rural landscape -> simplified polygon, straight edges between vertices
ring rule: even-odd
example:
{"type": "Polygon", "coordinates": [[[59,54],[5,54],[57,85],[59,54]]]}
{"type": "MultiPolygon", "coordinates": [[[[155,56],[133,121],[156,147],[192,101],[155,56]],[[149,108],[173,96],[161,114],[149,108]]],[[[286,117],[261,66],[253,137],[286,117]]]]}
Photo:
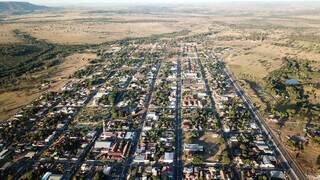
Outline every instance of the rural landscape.
{"type": "Polygon", "coordinates": [[[0,1],[0,179],[43,180],[71,179],[168,180],[254,179],[258,180],[281,179],[306,179],[315,180],[320,179],[320,1],[191,1],[183,2],[178,0],[170,3],[140,3],[110,3],[90,5],[61,5],[51,6],[44,3],[0,1]]]}

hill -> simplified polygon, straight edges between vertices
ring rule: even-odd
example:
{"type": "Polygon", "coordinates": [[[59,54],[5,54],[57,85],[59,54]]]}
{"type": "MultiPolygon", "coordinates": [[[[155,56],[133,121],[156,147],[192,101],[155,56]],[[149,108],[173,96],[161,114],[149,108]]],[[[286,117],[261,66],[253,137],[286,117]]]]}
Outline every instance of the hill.
{"type": "Polygon", "coordinates": [[[13,2],[7,1],[9,2],[0,2],[0,12],[27,12],[39,10],[44,10],[49,8],[45,6],[41,6],[33,4],[26,2],[13,2]]]}

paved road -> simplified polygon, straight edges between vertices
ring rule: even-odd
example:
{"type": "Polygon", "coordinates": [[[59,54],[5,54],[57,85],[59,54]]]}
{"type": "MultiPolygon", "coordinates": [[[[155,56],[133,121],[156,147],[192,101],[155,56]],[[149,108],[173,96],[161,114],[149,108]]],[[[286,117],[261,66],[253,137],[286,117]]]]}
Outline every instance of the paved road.
{"type": "MultiPolygon", "coordinates": [[[[208,96],[209,96],[211,104],[211,110],[213,110],[213,112],[218,124],[217,124],[220,129],[222,130],[223,128],[222,121],[217,112],[215,107],[215,103],[209,83],[205,69],[199,57],[198,51],[196,45],[195,48],[195,56],[200,67],[202,75],[203,80],[205,83],[206,88],[208,96]]],[[[231,166],[231,169],[236,179],[240,179],[240,175],[238,167],[237,169],[233,163],[231,166]]],[[[226,145],[226,149],[227,149],[229,154],[231,154],[232,149],[230,147],[228,143],[227,142],[226,145]]],[[[228,138],[226,133],[222,133],[222,136],[226,142],[228,141],[228,138]]]]}
{"type": "Polygon", "coordinates": [[[175,113],[176,111],[175,118],[176,122],[175,123],[175,130],[176,136],[175,140],[176,144],[175,150],[174,165],[174,179],[179,180],[181,180],[183,176],[183,170],[182,151],[182,138],[181,119],[181,106],[180,108],[181,102],[180,104],[181,98],[181,66],[180,57],[178,57],[177,61],[177,65],[176,84],[177,88],[176,89],[176,100],[175,113]]]}
{"type": "MultiPolygon", "coordinates": [[[[218,122],[218,127],[222,128],[222,124],[221,120],[218,115],[216,111],[214,98],[213,97],[212,92],[210,88],[209,82],[208,81],[207,76],[204,69],[205,69],[202,64],[199,58],[199,56],[198,51],[196,45],[195,48],[195,56],[197,59],[197,61],[200,67],[202,75],[203,80],[205,83],[207,93],[210,99],[211,104],[211,108],[214,112],[216,118],[218,122]]],[[[226,141],[226,136],[225,139],[226,141]]]]}
{"type": "Polygon", "coordinates": [[[126,179],[130,166],[134,159],[134,154],[137,150],[139,141],[141,137],[141,133],[144,125],[147,113],[148,108],[150,104],[152,92],[154,91],[155,83],[161,66],[161,62],[157,64],[157,69],[154,75],[150,86],[149,87],[149,93],[146,95],[145,102],[144,106],[146,110],[144,114],[142,116],[142,121],[143,125],[142,128],[136,131],[137,133],[133,141],[132,142],[132,147],[130,153],[128,157],[124,163],[124,168],[121,175],[121,179],[126,179]]]}
{"type": "MultiPolygon", "coordinates": [[[[253,116],[258,124],[262,127],[262,129],[268,137],[269,139],[273,144],[273,146],[280,156],[286,167],[283,167],[289,169],[289,173],[290,179],[297,179],[301,180],[303,179],[307,179],[303,172],[299,166],[294,160],[290,154],[288,153],[280,142],[277,136],[274,135],[271,130],[257,110],[253,106],[251,101],[244,93],[244,92],[234,79],[227,69],[223,66],[224,73],[228,76],[236,90],[239,95],[253,115],[253,116]]],[[[219,62],[223,64],[222,60],[219,62]]],[[[213,57],[217,57],[214,54],[213,57]]]]}
{"type": "Polygon", "coordinates": [[[67,179],[71,179],[73,175],[75,175],[78,170],[85,160],[85,158],[89,152],[90,150],[93,146],[97,138],[101,135],[102,131],[102,128],[98,128],[100,129],[96,129],[97,132],[95,136],[91,141],[86,147],[83,151],[79,158],[78,159],[75,164],[72,168],[70,172],[64,175],[64,178],[67,179]]]}
{"type": "MultiPolygon", "coordinates": [[[[23,165],[15,175],[14,179],[18,179],[27,171],[33,168],[34,164],[39,161],[39,159],[44,152],[51,146],[53,142],[55,142],[60,135],[67,129],[70,123],[77,115],[81,110],[82,108],[87,106],[87,105],[95,94],[97,93],[97,91],[93,91],[95,92],[91,93],[82,107],[79,107],[75,114],[70,118],[65,128],[57,132],[50,142],[45,145],[39,152],[37,152],[33,158],[25,162],[24,163],[23,165]]],[[[106,77],[108,79],[112,77],[116,72],[117,70],[110,70],[110,71],[106,77]]],[[[127,57],[128,58],[137,48],[134,48],[129,54],[127,57]]],[[[118,69],[123,66],[123,63],[120,63],[117,67],[117,69],[118,69]]],[[[80,165],[82,164],[78,164],[76,165],[80,165]]],[[[80,163],[80,162],[81,161],[77,162],[80,163]]],[[[78,168],[74,169],[77,170],[77,169],[78,168]]],[[[69,174],[66,175],[69,176],[69,174]]]]}
{"type": "Polygon", "coordinates": [[[39,161],[39,159],[44,152],[59,138],[68,127],[70,123],[77,115],[81,110],[82,108],[86,106],[91,99],[96,93],[96,90],[89,95],[89,96],[82,107],[79,107],[77,110],[68,121],[65,127],[61,130],[57,131],[57,132],[54,136],[51,141],[46,144],[41,150],[34,155],[32,159],[28,160],[23,166],[15,175],[14,179],[19,179],[23,174],[24,173],[32,168],[35,163],[39,161]]]}

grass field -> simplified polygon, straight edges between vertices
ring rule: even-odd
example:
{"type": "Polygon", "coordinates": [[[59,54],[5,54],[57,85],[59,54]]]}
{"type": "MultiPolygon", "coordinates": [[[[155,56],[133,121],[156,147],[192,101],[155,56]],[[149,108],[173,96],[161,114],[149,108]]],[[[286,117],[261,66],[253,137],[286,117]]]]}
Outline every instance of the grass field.
{"type": "MultiPolygon", "coordinates": [[[[115,10],[111,9],[99,11],[83,10],[54,11],[42,13],[33,13],[18,15],[4,15],[5,21],[0,21],[0,44],[4,46],[9,44],[24,45],[25,42],[18,38],[13,31],[17,29],[34,37],[56,45],[81,45],[88,44],[95,45],[106,42],[128,38],[141,37],[147,37],[152,35],[176,32],[183,30],[189,30],[191,35],[211,31],[214,35],[205,42],[206,49],[229,48],[228,51],[217,52],[225,61],[227,66],[232,72],[248,94],[259,107],[264,115],[269,116],[263,110],[277,101],[265,91],[266,83],[264,78],[283,65],[282,57],[290,57],[309,62],[316,73],[320,71],[320,48],[319,43],[320,35],[319,31],[320,23],[320,17],[314,9],[316,7],[307,3],[299,4],[291,4],[289,9],[286,3],[275,5],[271,3],[267,5],[233,4],[232,7],[216,3],[218,4],[204,7],[191,7],[181,6],[177,7],[151,10],[144,8],[115,10]]],[[[45,70],[29,75],[36,77],[33,81],[26,81],[19,84],[20,89],[13,91],[1,91],[0,96],[0,120],[8,118],[20,108],[39,96],[42,91],[49,90],[57,91],[68,81],[67,77],[77,70],[86,66],[90,59],[96,58],[95,53],[79,51],[62,58],[63,63],[54,67],[50,73],[45,70]],[[43,79],[54,80],[49,89],[38,90],[43,79]]],[[[310,143],[300,154],[297,159],[307,174],[320,174],[319,169],[315,161],[320,152],[320,148],[310,143]]],[[[287,135],[303,134],[302,128],[306,122],[302,117],[292,117],[281,130],[281,138],[285,139],[287,135]]],[[[305,86],[304,90],[310,95],[310,101],[314,104],[320,104],[320,91],[317,86],[313,87],[305,86]],[[315,91],[315,96],[310,92],[315,91]]],[[[315,73],[305,82],[312,84],[320,83],[320,77],[315,73]]],[[[204,145],[211,144],[214,150],[215,139],[205,136],[201,140],[204,145]]],[[[275,132],[279,130],[278,125],[270,123],[275,132]]],[[[289,151],[295,156],[297,152],[287,145],[289,151]]],[[[215,156],[205,158],[209,161],[213,161],[215,156]]]]}
{"type": "MultiPolygon", "coordinates": [[[[307,79],[303,83],[315,84],[314,88],[308,85],[304,85],[304,91],[310,96],[309,101],[316,106],[320,104],[319,88],[315,85],[319,82],[320,62],[320,58],[315,41],[318,37],[314,31],[320,26],[315,22],[304,19],[304,22],[294,23],[289,19],[278,21],[276,19],[265,21],[274,25],[267,28],[255,28],[254,31],[268,33],[267,38],[263,41],[248,39],[247,33],[253,30],[251,26],[236,26],[233,28],[227,28],[216,36],[218,40],[213,40],[211,44],[213,49],[220,47],[227,47],[231,50],[220,52],[221,57],[223,57],[227,66],[232,72],[244,89],[266,118],[270,115],[265,110],[271,107],[277,102],[277,98],[270,95],[266,89],[267,84],[264,78],[268,76],[271,72],[280,68],[283,64],[282,57],[289,57],[303,61],[308,61],[315,72],[307,79]],[[293,35],[303,33],[304,37],[298,39],[293,35]],[[302,32],[298,27],[303,27],[310,26],[302,32]],[[287,29],[279,28],[278,25],[285,26],[287,29]]],[[[274,123],[270,123],[274,132],[281,132],[280,136],[292,156],[295,157],[305,172],[309,175],[315,175],[320,173],[316,160],[319,155],[320,149],[319,145],[310,142],[303,150],[298,150],[290,146],[286,136],[299,135],[304,136],[303,128],[307,125],[306,117],[302,116],[292,116],[286,123],[286,125],[280,128],[278,124],[274,123]]],[[[313,122],[316,127],[320,127],[319,122],[316,117],[320,110],[311,111],[315,114],[313,122]]]]}
{"type": "Polygon", "coordinates": [[[97,58],[96,53],[91,53],[78,53],[68,56],[63,63],[55,67],[53,71],[49,73],[45,71],[37,72],[37,76],[39,76],[38,80],[32,80],[32,82],[23,82],[23,84],[32,84],[32,86],[28,85],[28,86],[21,85],[21,90],[5,92],[0,93],[0,109],[0,120],[4,120],[15,114],[20,108],[28,104],[41,95],[44,91],[60,91],[65,84],[70,81],[69,76],[79,69],[85,67],[89,62],[91,60],[97,58]],[[43,76],[47,80],[53,81],[52,82],[49,87],[43,88],[40,89],[41,85],[42,78],[43,76]]]}

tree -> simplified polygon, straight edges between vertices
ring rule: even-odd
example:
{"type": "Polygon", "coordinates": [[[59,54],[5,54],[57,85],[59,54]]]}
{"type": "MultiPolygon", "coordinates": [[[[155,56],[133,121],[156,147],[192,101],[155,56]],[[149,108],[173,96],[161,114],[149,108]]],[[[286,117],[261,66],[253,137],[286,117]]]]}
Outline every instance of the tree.
{"type": "Polygon", "coordinates": [[[115,106],[114,108],[113,106],[111,110],[112,118],[114,118],[118,117],[118,114],[116,108],[115,110],[115,106]]]}
{"type": "Polygon", "coordinates": [[[258,180],[267,180],[269,178],[265,175],[260,175],[258,178],[258,180]]]}
{"type": "Polygon", "coordinates": [[[320,165],[320,155],[318,155],[317,160],[316,162],[319,167],[320,165]]]}
{"type": "Polygon", "coordinates": [[[228,155],[227,151],[224,151],[222,154],[221,159],[221,163],[226,164],[230,164],[231,162],[231,161],[228,155]]]}
{"type": "Polygon", "coordinates": [[[197,166],[202,165],[204,163],[202,158],[199,156],[194,156],[191,163],[193,164],[191,165],[197,166]]]}
{"type": "Polygon", "coordinates": [[[94,180],[99,180],[100,178],[100,172],[97,172],[94,177],[94,180]]]}

